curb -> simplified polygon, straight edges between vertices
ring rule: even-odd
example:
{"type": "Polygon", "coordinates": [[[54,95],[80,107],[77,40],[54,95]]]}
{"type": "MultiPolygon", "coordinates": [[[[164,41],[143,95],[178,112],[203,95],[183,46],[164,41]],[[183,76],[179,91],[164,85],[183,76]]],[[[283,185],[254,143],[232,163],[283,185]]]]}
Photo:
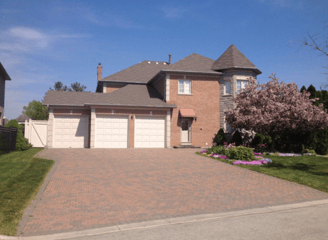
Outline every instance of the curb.
{"type": "Polygon", "coordinates": [[[171,218],[159,220],[143,222],[127,224],[113,226],[109,227],[70,232],[55,234],[38,236],[22,237],[12,237],[8,236],[0,235],[0,239],[25,240],[55,240],[72,238],[99,235],[116,232],[120,232],[132,230],[151,228],[162,226],[172,225],[179,224],[211,220],[223,218],[234,217],[267,213],[271,213],[290,210],[309,207],[320,206],[318,205],[328,204],[328,199],[306,202],[292,204],[272,206],[268,207],[236,211],[211,214],[194,215],[185,217],[171,218]]]}

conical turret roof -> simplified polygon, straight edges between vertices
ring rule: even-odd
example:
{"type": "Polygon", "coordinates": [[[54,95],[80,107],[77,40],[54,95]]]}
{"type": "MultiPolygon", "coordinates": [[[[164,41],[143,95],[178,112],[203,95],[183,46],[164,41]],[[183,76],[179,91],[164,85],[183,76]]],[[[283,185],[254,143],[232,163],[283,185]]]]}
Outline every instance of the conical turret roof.
{"type": "Polygon", "coordinates": [[[263,73],[243,54],[232,44],[214,63],[212,67],[212,70],[219,71],[236,68],[243,69],[247,69],[255,71],[258,75],[259,74],[263,73]]]}

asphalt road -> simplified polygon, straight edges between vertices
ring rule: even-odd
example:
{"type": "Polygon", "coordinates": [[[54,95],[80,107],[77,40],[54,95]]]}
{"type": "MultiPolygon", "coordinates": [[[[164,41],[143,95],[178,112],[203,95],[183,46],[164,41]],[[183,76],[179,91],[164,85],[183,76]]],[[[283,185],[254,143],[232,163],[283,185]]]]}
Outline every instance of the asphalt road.
{"type": "Polygon", "coordinates": [[[198,221],[190,223],[176,224],[149,228],[124,231],[100,235],[80,237],[76,238],[68,238],[71,240],[103,240],[107,239],[116,240],[148,240],[152,239],[161,240],[168,239],[172,240],[209,239],[218,239],[222,240],[227,239],[231,240],[248,239],[254,240],[259,239],[263,240],[268,239],[272,240],[277,239],[281,240],[286,239],[291,240],[296,239],[298,240],[303,239],[328,240],[328,203],[322,205],[299,208],[268,213],[262,213],[239,216],[225,217],[213,220],[198,221]]]}

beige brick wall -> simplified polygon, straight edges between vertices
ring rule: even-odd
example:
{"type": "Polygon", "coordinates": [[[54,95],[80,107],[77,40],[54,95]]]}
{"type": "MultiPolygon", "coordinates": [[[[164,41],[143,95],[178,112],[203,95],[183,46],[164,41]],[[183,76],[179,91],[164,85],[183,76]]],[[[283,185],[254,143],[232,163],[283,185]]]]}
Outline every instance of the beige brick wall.
{"type": "Polygon", "coordinates": [[[220,77],[218,76],[213,77],[186,75],[170,75],[170,100],[168,103],[176,104],[179,108],[173,109],[171,124],[171,146],[180,145],[181,131],[181,119],[179,116],[179,109],[193,109],[197,117],[197,120],[192,120],[191,131],[191,137],[192,145],[204,147],[209,147],[212,145],[213,139],[220,127],[220,77]],[[184,95],[178,94],[178,80],[181,79],[191,80],[191,95],[184,95]]]}

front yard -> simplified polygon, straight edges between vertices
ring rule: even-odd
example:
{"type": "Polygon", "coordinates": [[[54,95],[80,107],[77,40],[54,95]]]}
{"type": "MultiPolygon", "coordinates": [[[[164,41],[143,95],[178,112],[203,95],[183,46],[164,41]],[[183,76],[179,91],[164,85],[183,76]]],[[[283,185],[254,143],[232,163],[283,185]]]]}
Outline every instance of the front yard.
{"type": "MultiPolygon", "coordinates": [[[[319,156],[311,156],[307,155],[299,156],[275,156],[272,155],[268,156],[263,156],[263,157],[271,159],[273,163],[269,163],[261,165],[238,165],[238,166],[255,171],[279,178],[298,183],[305,185],[318,190],[323,191],[328,193],[328,158],[319,156]]],[[[230,164],[234,162],[232,161],[208,156],[204,154],[197,152],[196,154],[200,155],[230,164]]]]}
{"type": "Polygon", "coordinates": [[[16,151],[6,154],[0,155],[0,235],[16,235],[17,227],[26,207],[27,207],[31,200],[33,200],[37,194],[41,185],[45,177],[55,162],[50,160],[35,158],[33,156],[43,149],[31,148],[25,151],[16,151]]]}

